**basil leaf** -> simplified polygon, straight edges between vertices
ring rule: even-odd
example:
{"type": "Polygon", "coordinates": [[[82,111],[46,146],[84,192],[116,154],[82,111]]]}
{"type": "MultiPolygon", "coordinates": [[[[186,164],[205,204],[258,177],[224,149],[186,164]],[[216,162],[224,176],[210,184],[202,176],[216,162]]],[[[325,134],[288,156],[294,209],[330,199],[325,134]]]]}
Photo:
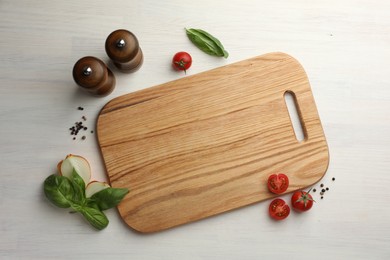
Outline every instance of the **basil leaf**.
{"type": "Polygon", "coordinates": [[[110,187],[105,189],[98,192],[91,196],[91,200],[93,200],[98,206],[101,210],[104,210],[109,209],[118,205],[124,197],[129,191],[125,188],[112,188],[110,187]]]}
{"type": "Polygon", "coordinates": [[[71,182],[73,186],[74,191],[72,200],[76,203],[80,205],[82,205],[84,204],[86,200],[85,189],[85,185],[84,181],[74,168],[73,170],[71,182]]]}
{"type": "Polygon", "coordinates": [[[220,56],[225,56],[224,49],[220,41],[208,33],[202,30],[198,29],[189,29],[188,31],[187,29],[187,34],[192,41],[201,49],[207,53],[211,55],[220,56]]]}
{"type": "Polygon", "coordinates": [[[101,211],[97,209],[90,207],[83,207],[80,211],[81,213],[91,225],[99,230],[101,230],[108,226],[109,221],[105,214],[101,211]]]}
{"type": "Polygon", "coordinates": [[[207,32],[203,30],[199,29],[185,29],[188,37],[196,46],[207,54],[226,58],[229,56],[228,52],[225,50],[221,42],[216,38],[207,32]]]}
{"type": "Polygon", "coordinates": [[[85,188],[86,186],[84,181],[74,168],[73,167],[72,180],[80,189],[84,194],[85,192],[85,188]]]}
{"type": "Polygon", "coordinates": [[[100,210],[99,206],[98,205],[95,201],[96,200],[90,199],[87,198],[86,201],[85,206],[87,207],[94,208],[98,210],[100,210]]]}
{"type": "Polygon", "coordinates": [[[44,182],[44,192],[47,198],[55,205],[62,208],[69,208],[73,203],[74,188],[70,180],[66,177],[53,174],[46,178],[44,182]]]}

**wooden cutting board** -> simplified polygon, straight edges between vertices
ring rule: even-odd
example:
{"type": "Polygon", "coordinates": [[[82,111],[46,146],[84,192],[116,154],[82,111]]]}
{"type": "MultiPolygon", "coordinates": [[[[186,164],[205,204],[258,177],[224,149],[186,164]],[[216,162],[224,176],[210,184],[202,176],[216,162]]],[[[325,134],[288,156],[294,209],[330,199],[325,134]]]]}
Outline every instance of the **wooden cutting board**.
{"type": "Polygon", "coordinates": [[[267,189],[266,181],[270,174],[282,172],[289,176],[290,182],[289,192],[309,186],[320,180],[327,170],[329,158],[327,145],[307,76],[299,63],[292,57],[282,53],[270,53],[192,76],[184,76],[180,79],[113,99],[101,111],[97,121],[98,139],[110,182],[113,187],[128,187],[130,192],[118,207],[121,216],[130,227],[141,232],[154,232],[197,220],[274,197],[267,189]],[[300,143],[296,139],[284,97],[286,91],[294,94],[305,136],[300,143]]]}

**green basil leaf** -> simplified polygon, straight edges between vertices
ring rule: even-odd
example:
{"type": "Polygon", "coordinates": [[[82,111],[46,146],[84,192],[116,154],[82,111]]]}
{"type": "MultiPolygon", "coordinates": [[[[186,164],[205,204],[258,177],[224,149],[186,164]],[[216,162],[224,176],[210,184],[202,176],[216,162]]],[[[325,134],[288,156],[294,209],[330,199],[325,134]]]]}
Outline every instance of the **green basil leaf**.
{"type": "Polygon", "coordinates": [[[188,31],[187,29],[187,34],[194,43],[208,54],[218,56],[225,56],[224,49],[220,41],[208,33],[202,30],[198,29],[189,29],[188,31]]]}
{"type": "Polygon", "coordinates": [[[54,174],[46,178],[44,182],[44,192],[47,198],[55,205],[62,208],[68,208],[72,206],[74,193],[74,188],[71,182],[68,178],[54,174]]]}
{"type": "Polygon", "coordinates": [[[85,193],[85,189],[86,185],[84,181],[74,168],[73,167],[72,180],[80,189],[83,193],[85,193]]]}
{"type": "Polygon", "coordinates": [[[71,182],[73,186],[74,191],[72,200],[76,203],[80,205],[82,205],[84,204],[86,200],[85,189],[85,185],[84,181],[74,168],[73,170],[71,182]]]}
{"type": "Polygon", "coordinates": [[[206,38],[201,34],[200,34],[195,31],[192,32],[188,31],[187,30],[187,34],[190,40],[200,49],[209,55],[222,56],[221,54],[223,53],[212,41],[207,38],[206,38]]]}
{"type": "Polygon", "coordinates": [[[101,210],[104,210],[117,206],[128,192],[129,192],[128,189],[124,188],[113,188],[109,187],[96,193],[92,195],[91,200],[95,201],[98,206],[101,210]]]}
{"type": "Polygon", "coordinates": [[[186,29],[186,33],[188,37],[196,46],[207,54],[226,58],[229,56],[228,52],[225,50],[221,42],[216,38],[207,32],[203,30],[199,29],[186,29]]]}
{"type": "Polygon", "coordinates": [[[99,206],[98,205],[95,200],[91,199],[88,199],[87,197],[85,205],[87,207],[94,208],[98,210],[100,210],[99,206]]]}
{"type": "Polygon", "coordinates": [[[105,214],[101,211],[95,208],[89,207],[83,207],[80,211],[81,213],[91,225],[99,230],[101,230],[105,228],[109,223],[109,221],[105,214]]]}

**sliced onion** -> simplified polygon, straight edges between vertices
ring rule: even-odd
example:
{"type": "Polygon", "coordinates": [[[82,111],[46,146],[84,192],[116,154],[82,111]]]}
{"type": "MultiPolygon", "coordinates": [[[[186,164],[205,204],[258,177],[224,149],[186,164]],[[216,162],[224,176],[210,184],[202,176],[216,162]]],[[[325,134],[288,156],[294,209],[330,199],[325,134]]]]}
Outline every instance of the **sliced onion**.
{"type": "Polygon", "coordinates": [[[63,160],[58,164],[57,168],[59,169],[59,173],[64,176],[70,178],[71,178],[74,169],[79,175],[83,180],[86,185],[88,184],[91,178],[91,168],[88,162],[84,157],[71,154],[67,156],[65,160],[63,160]]]}
{"type": "Polygon", "coordinates": [[[101,191],[105,189],[110,187],[107,183],[103,182],[93,181],[89,183],[86,188],[86,197],[89,198],[96,193],[101,191]]]}

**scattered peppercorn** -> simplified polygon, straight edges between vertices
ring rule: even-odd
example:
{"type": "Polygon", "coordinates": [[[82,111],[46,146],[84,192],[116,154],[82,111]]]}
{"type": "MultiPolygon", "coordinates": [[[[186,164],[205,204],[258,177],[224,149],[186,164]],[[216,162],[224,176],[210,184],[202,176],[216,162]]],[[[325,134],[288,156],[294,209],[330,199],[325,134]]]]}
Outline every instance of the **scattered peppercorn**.
{"type": "MultiPolygon", "coordinates": [[[[87,121],[87,117],[84,115],[81,117],[82,121],[76,121],[74,124],[74,125],[69,128],[70,134],[70,135],[77,136],[79,132],[83,130],[83,131],[87,131],[88,129],[88,127],[83,125],[83,122],[87,121]]],[[[80,106],[76,109],[80,110],[84,110],[84,108],[80,106]]],[[[85,140],[86,138],[86,136],[84,136],[80,139],[85,140]]],[[[76,140],[76,137],[73,137],[73,140],[76,140]]],[[[93,133],[93,131],[90,132],[93,133]]]]}
{"type": "MultiPolygon", "coordinates": [[[[321,183],[320,185],[321,189],[319,189],[320,198],[323,199],[326,192],[327,191],[329,191],[329,187],[325,187],[324,184],[325,183],[321,183]]],[[[332,181],[335,181],[335,177],[332,177],[332,181]]],[[[314,187],[313,192],[317,191],[316,190],[314,187]]]]}
{"type": "Polygon", "coordinates": [[[91,130],[91,134],[95,133],[93,132],[95,131],[91,130]]]}

